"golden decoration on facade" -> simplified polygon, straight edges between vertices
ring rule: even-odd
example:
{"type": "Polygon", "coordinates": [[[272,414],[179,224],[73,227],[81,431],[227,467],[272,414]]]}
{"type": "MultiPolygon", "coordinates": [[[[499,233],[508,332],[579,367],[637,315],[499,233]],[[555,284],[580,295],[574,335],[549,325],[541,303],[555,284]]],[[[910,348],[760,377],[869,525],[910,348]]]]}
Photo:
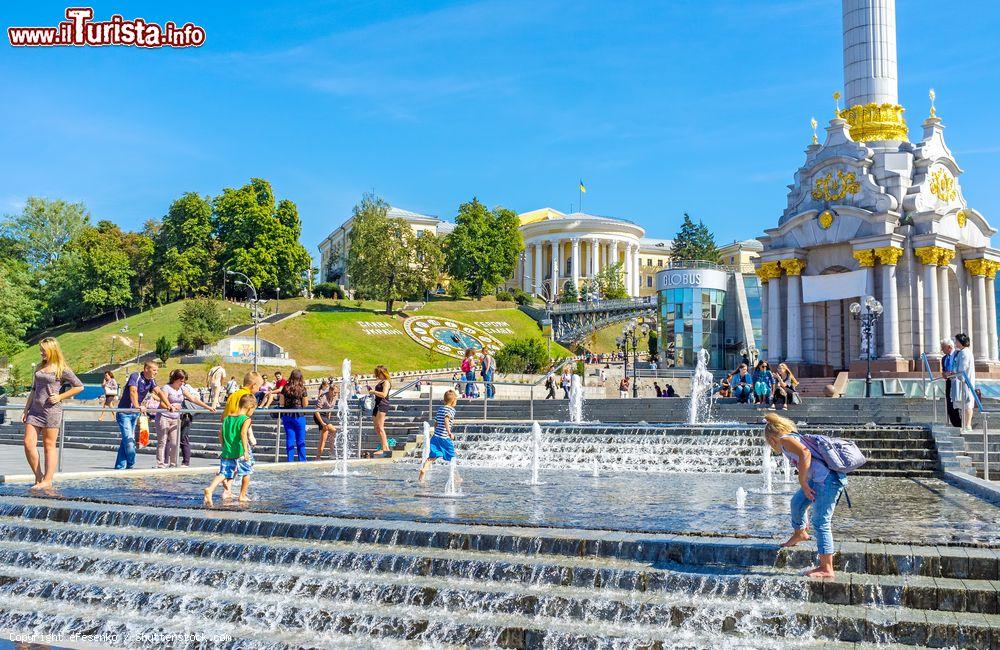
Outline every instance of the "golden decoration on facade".
{"type": "Polygon", "coordinates": [[[874,250],[869,249],[867,250],[854,250],[852,254],[854,258],[858,261],[860,267],[865,268],[873,267],[875,263],[875,257],[874,250]]]}
{"type": "Polygon", "coordinates": [[[779,262],[762,262],[756,272],[762,283],[765,283],[772,279],[776,279],[780,277],[781,273],[779,262]]]}
{"type": "Polygon", "coordinates": [[[800,276],[807,264],[805,260],[795,259],[791,259],[780,260],[780,265],[785,271],[788,276],[800,276]]]}
{"type": "Polygon", "coordinates": [[[993,274],[996,272],[995,263],[985,259],[984,257],[979,259],[968,259],[963,262],[967,270],[974,276],[985,276],[990,275],[992,278],[991,269],[993,274]]]}
{"type": "Polygon", "coordinates": [[[829,210],[824,210],[818,217],[819,226],[824,230],[829,229],[832,225],[834,221],[834,214],[829,210]]]}
{"type": "Polygon", "coordinates": [[[874,248],[874,252],[880,264],[885,265],[896,265],[903,254],[903,249],[899,247],[889,246],[874,248]]]}
{"type": "Polygon", "coordinates": [[[930,192],[939,199],[946,202],[954,200],[957,196],[957,191],[955,178],[945,169],[939,167],[932,172],[930,183],[930,192]]]}
{"type": "Polygon", "coordinates": [[[857,142],[891,141],[899,141],[908,142],[908,129],[903,114],[905,110],[902,106],[888,103],[883,104],[871,103],[869,104],[852,106],[841,111],[839,116],[847,120],[849,125],[851,138],[857,142]]]}
{"type": "Polygon", "coordinates": [[[942,248],[940,250],[938,262],[939,266],[948,266],[951,262],[955,255],[955,250],[942,248]]]}
{"type": "Polygon", "coordinates": [[[935,105],[936,95],[935,89],[931,88],[928,94],[930,101],[930,117],[936,117],[936,109],[935,105]]]}
{"type": "Polygon", "coordinates": [[[841,112],[839,104],[839,101],[841,97],[841,93],[838,91],[834,91],[833,96],[834,101],[835,99],[835,116],[839,119],[841,116],[841,112]]]}
{"type": "Polygon", "coordinates": [[[968,216],[965,210],[959,210],[956,215],[957,222],[960,228],[964,228],[967,222],[968,216]]]}
{"type": "Polygon", "coordinates": [[[921,263],[926,265],[947,266],[951,261],[955,254],[954,250],[936,246],[915,247],[914,251],[915,255],[920,259],[921,263]]]}
{"type": "Polygon", "coordinates": [[[817,132],[818,122],[814,117],[810,119],[810,123],[812,130],[812,144],[814,145],[818,144],[818,139],[817,132]]]}
{"type": "Polygon", "coordinates": [[[828,202],[838,201],[850,194],[854,194],[860,191],[860,185],[854,172],[846,172],[838,169],[835,179],[833,171],[823,176],[815,179],[811,195],[813,200],[819,201],[824,200],[828,202]]]}

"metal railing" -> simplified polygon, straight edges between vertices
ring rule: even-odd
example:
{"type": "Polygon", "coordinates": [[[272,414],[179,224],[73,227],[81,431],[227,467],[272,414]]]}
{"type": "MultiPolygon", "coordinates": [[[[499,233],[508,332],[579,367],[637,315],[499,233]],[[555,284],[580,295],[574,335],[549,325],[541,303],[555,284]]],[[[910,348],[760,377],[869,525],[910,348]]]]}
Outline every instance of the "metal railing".
{"type": "MultiPolygon", "coordinates": [[[[175,410],[159,409],[117,408],[97,406],[79,406],[67,405],[62,408],[63,413],[69,412],[92,413],[110,412],[114,413],[145,414],[149,417],[165,412],[180,414],[198,414],[221,415],[222,409],[212,411],[205,409],[179,409],[175,410]]],[[[280,416],[296,414],[306,415],[321,412],[315,406],[297,409],[276,408],[254,409],[254,415],[277,415],[277,425],[275,431],[275,449],[274,462],[279,462],[281,437],[283,423],[280,416]]],[[[65,444],[67,437],[65,427],[67,419],[62,417],[60,423],[57,443],[59,452],[57,467],[57,472],[62,472],[65,444]]],[[[364,409],[357,406],[357,458],[362,458],[362,445],[364,414],[364,409]]],[[[9,405],[0,405],[0,411],[24,411],[24,405],[9,405]]],[[[180,430],[178,430],[178,442],[174,451],[173,464],[177,466],[180,452],[180,430]]],[[[348,403],[348,427],[352,424],[351,412],[354,408],[348,403]]],[[[162,444],[158,438],[157,445],[162,444]]],[[[133,427],[133,437],[136,432],[133,427]]],[[[338,419],[337,426],[341,426],[338,419]]]]}
{"type": "MultiPolygon", "coordinates": [[[[923,381],[924,385],[924,398],[932,401],[932,422],[937,425],[938,419],[938,403],[937,392],[935,389],[935,384],[941,382],[946,387],[942,390],[947,391],[947,378],[942,376],[935,378],[926,353],[921,353],[922,364],[926,375],[923,381]]],[[[948,423],[947,411],[945,417],[945,422],[948,423]]]]}
{"type": "Polygon", "coordinates": [[[1000,410],[986,409],[967,373],[963,371],[961,377],[974,399],[976,407],[981,415],[983,424],[982,433],[983,438],[982,442],[983,446],[983,479],[989,481],[989,445],[988,418],[990,414],[996,413],[1000,413],[1000,410]]]}
{"type": "Polygon", "coordinates": [[[655,306],[655,297],[651,296],[622,299],[598,300],[573,303],[553,303],[549,309],[552,314],[567,314],[574,313],[607,311],[636,308],[643,308],[655,306]]]}

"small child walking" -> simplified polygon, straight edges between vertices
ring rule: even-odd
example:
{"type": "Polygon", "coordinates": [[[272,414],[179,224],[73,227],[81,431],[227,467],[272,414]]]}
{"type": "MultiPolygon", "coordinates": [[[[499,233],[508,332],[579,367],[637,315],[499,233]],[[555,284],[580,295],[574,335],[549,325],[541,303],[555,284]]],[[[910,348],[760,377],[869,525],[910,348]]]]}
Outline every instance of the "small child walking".
{"type": "Polygon", "coordinates": [[[220,471],[204,491],[204,506],[213,507],[213,494],[216,488],[224,482],[228,483],[237,476],[242,477],[242,483],[239,500],[242,504],[248,501],[247,493],[253,468],[250,435],[252,413],[257,406],[256,398],[251,394],[245,394],[239,399],[237,414],[224,417],[219,437],[221,446],[220,463],[220,471]]]}
{"type": "MultiPolygon", "coordinates": [[[[449,463],[455,456],[454,435],[451,428],[456,415],[457,392],[449,389],[444,395],[443,404],[438,410],[435,417],[435,427],[429,443],[430,447],[428,459],[422,465],[417,479],[420,483],[424,482],[426,472],[429,467],[438,457],[449,463]]],[[[456,474],[456,482],[460,480],[456,474]]]]}

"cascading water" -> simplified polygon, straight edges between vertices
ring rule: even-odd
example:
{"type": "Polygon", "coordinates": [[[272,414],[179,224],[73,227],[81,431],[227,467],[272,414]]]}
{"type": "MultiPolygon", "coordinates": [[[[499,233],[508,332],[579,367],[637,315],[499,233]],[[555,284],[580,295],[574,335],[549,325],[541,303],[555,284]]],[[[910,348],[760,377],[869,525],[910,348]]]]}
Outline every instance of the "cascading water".
{"type": "Polygon", "coordinates": [[[572,423],[579,423],[583,422],[583,408],[584,398],[580,375],[572,374],[569,396],[569,421],[572,423]]]}
{"type": "Polygon", "coordinates": [[[761,469],[763,477],[763,482],[762,493],[767,494],[772,493],[773,485],[772,464],[771,459],[772,451],[769,445],[765,443],[761,449],[761,469]]]}
{"type": "Polygon", "coordinates": [[[694,424],[708,422],[710,418],[712,396],[711,391],[715,380],[708,369],[709,355],[708,350],[702,349],[697,352],[697,362],[694,374],[691,381],[691,394],[689,404],[688,424],[694,424]]]}
{"type": "Polygon", "coordinates": [[[422,432],[423,436],[422,445],[422,456],[421,461],[426,462],[429,458],[431,437],[433,434],[433,430],[429,422],[425,421],[422,424],[422,432]]]}
{"type": "Polygon", "coordinates": [[[342,361],[342,373],[340,393],[337,406],[338,413],[339,427],[332,445],[336,450],[339,442],[340,451],[339,468],[330,473],[333,475],[347,476],[349,472],[348,468],[349,442],[349,420],[350,410],[348,396],[351,391],[351,360],[346,358],[342,361]]]}
{"type": "Polygon", "coordinates": [[[540,485],[539,476],[541,449],[541,441],[542,433],[541,428],[538,422],[532,423],[532,447],[531,476],[530,485],[540,485]]]}
{"type": "Polygon", "coordinates": [[[783,477],[784,483],[793,483],[792,475],[792,471],[791,464],[787,456],[782,453],[782,465],[783,477]]]}

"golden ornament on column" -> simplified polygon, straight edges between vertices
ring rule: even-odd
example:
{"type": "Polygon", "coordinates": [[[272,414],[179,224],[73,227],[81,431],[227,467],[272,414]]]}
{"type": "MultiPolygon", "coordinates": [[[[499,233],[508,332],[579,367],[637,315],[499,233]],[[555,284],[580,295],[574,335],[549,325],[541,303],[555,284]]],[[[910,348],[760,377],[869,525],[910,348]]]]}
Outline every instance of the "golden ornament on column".
{"type": "Polygon", "coordinates": [[[860,267],[865,268],[873,267],[875,263],[875,251],[871,249],[865,250],[854,250],[852,254],[854,258],[858,261],[860,267]]]}
{"type": "Polygon", "coordinates": [[[762,262],[756,272],[761,282],[766,283],[770,280],[779,278],[781,274],[781,268],[779,262],[762,262]]]}
{"type": "Polygon", "coordinates": [[[903,254],[903,249],[899,247],[889,246],[874,248],[874,252],[880,264],[885,265],[896,265],[903,254]]]}
{"type": "Polygon", "coordinates": [[[781,268],[785,271],[788,276],[800,276],[806,265],[806,260],[794,259],[789,259],[781,260],[780,263],[781,268]]]}
{"type": "Polygon", "coordinates": [[[956,214],[956,219],[958,224],[960,228],[964,228],[966,225],[968,217],[965,210],[959,210],[956,214]]]}
{"type": "Polygon", "coordinates": [[[825,210],[818,215],[818,221],[820,228],[826,230],[830,228],[833,224],[835,214],[829,210],[825,210]]]}

